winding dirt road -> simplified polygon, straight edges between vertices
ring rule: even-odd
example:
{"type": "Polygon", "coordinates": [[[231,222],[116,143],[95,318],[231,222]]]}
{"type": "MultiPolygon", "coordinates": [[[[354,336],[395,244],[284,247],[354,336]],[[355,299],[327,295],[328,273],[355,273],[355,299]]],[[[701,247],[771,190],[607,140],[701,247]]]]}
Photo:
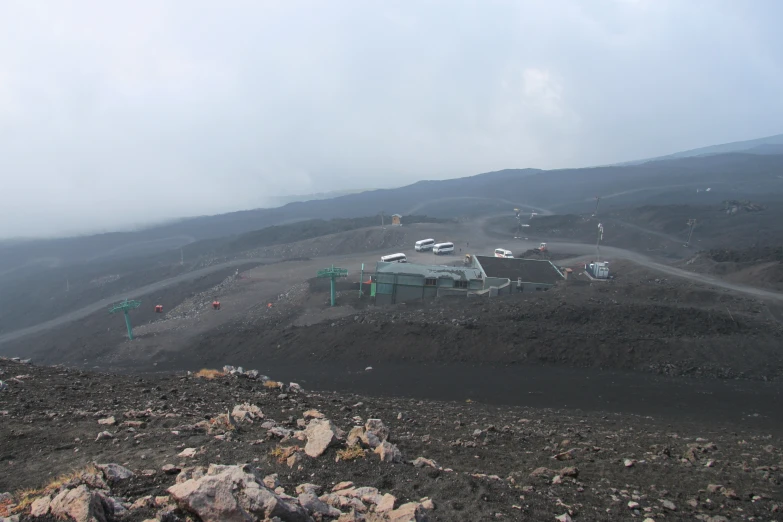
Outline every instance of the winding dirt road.
{"type": "Polygon", "coordinates": [[[109,297],[50,320],[25,328],[9,332],[0,336],[0,344],[18,339],[26,336],[62,325],[72,321],[82,319],[113,304],[126,299],[134,299],[153,292],[184,282],[192,280],[224,268],[249,264],[254,262],[265,263],[277,261],[269,258],[260,258],[258,259],[242,259],[214,265],[182,274],[140,287],[136,289],[109,297]]]}
{"type": "MultiPolygon", "coordinates": [[[[267,258],[245,258],[214,265],[143,286],[134,290],[106,298],[48,321],[0,335],[0,344],[12,341],[80,319],[107,308],[112,304],[127,298],[135,298],[230,267],[254,263],[269,264],[280,260],[267,258]]],[[[697,282],[781,304],[783,300],[783,293],[728,282],[708,275],[691,272],[661,263],[640,253],[615,247],[601,246],[602,258],[612,260],[625,259],[666,275],[697,282]]],[[[485,233],[484,226],[488,220],[499,216],[493,215],[466,224],[453,231],[453,240],[457,246],[465,245],[465,252],[486,252],[488,256],[502,241],[485,233]],[[468,243],[473,245],[468,249],[468,243]]],[[[580,256],[558,262],[561,264],[572,264],[592,259],[595,249],[594,244],[570,242],[548,241],[550,249],[576,253],[580,256]]],[[[342,262],[347,263],[346,267],[357,272],[360,264],[388,252],[375,251],[344,255],[320,257],[313,260],[319,265],[342,262]]],[[[411,262],[426,263],[443,263],[444,259],[433,260],[430,254],[413,252],[412,244],[407,254],[411,262]]],[[[286,279],[311,277],[312,268],[309,263],[305,263],[299,268],[287,271],[286,279]]],[[[538,247],[538,241],[509,240],[506,245],[518,252],[538,247]]],[[[411,225],[408,230],[429,227],[423,223],[422,227],[411,225]]],[[[548,209],[539,209],[544,213],[548,213],[548,209]]],[[[460,250],[455,259],[462,255],[460,250]]]]}

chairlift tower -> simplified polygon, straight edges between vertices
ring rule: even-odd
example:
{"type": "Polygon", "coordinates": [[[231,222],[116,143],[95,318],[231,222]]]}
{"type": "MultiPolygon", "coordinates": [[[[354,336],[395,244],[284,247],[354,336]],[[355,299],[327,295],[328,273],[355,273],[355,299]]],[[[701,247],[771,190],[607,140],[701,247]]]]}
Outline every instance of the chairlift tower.
{"type": "Polygon", "coordinates": [[[130,300],[126,299],[126,300],[120,303],[116,304],[111,308],[109,309],[109,313],[112,314],[120,312],[123,312],[124,315],[128,333],[128,339],[133,340],[132,328],[129,316],[129,310],[137,308],[141,305],[141,301],[130,300]]]}
{"type": "Polygon", "coordinates": [[[318,278],[329,278],[331,283],[331,306],[333,307],[335,304],[335,280],[340,277],[347,277],[348,273],[347,269],[336,267],[333,264],[331,267],[326,269],[318,270],[317,275],[318,278]]]}
{"type": "Polygon", "coordinates": [[[689,232],[688,239],[685,244],[686,247],[689,247],[691,242],[693,231],[695,227],[696,223],[696,219],[689,219],[687,223],[689,227],[689,232]]]}

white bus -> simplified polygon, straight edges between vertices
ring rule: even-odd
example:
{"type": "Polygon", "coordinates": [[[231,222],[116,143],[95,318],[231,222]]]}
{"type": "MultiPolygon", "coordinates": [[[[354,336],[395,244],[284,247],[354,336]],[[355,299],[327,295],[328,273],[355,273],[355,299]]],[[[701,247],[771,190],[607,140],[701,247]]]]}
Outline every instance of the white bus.
{"type": "Polygon", "coordinates": [[[435,243],[435,239],[426,239],[415,242],[415,251],[422,251],[431,250],[435,243]]]}
{"type": "Polygon", "coordinates": [[[397,253],[395,254],[388,255],[380,257],[382,262],[388,262],[407,263],[407,258],[404,253],[397,253]]]}
{"type": "Polygon", "coordinates": [[[502,258],[513,258],[513,255],[511,251],[504,249],[500,248],[496,248],[494,252],[495,257],[502,258]]]}
{"type": "Polygon", "coordinates": [[[454,244],[450,242],[446,242],[444,243],[438,243],[433,246],[433,253],[437,255],[452,254],[454,251],[454,244]]]}

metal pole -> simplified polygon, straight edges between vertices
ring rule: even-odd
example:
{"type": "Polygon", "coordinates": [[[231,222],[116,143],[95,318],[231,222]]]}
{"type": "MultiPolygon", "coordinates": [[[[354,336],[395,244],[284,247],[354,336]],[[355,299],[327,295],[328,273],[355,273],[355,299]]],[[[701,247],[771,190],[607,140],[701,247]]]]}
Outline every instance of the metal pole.
{"type": "Polygon", "coordinates": [[[361,298],[363,294],[363,277],[364,267],[364,263],[362,263],[361,268],[361,272],[359,284],[359,297],[361,298]]]}
{"type": "Polygon", "coordinates": [[[695,219],[691,219],[687,222],[690,226],[689,234],[688,239],[686,243],[686,246],[690,246],[690,244],[692,236],[696,221],[695,219]]]}
{"type": "Polygon", "coordinates": [[[333,307],[335,304],[335,278],[334,276],[330,278],[331,284],[331,306],[333,307]]]}
{"type": "Polygon", "coordinates": [[[129,339],[133,340],[132,330],[131,323],[129,317],[128,311],[126,310],[125,309],[124,313],[129,339]]]}
{"type": "Polygon", "coordinates": [[[597,252],[597,256],[596,263],[600,262],[600,241],[601,235],[599,231],[597,242],[596,244],[597,252]]]}

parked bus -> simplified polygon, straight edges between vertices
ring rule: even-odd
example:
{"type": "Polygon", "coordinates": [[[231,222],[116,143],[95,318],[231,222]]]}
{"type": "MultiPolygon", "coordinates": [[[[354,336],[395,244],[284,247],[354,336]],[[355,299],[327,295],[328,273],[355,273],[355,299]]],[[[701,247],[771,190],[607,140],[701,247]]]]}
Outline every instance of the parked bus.
{"type": "Polygon", "coordinates": [[[388,255],[380,257],[382,262],[388,262],[407,263],[407,258],[404,253],[397,253],[395,254],[388,255]]]}
{"type": "Polygon", "coordinates": [[[431,250],[435,244],[435,239],[425,239],[415,242],[415,251],[422,251],[431,250]]]}
{"type": "Polygon", "coordinates": [[[450,242],[446,242],[444,243],[438,243],[433,246],[433,253],[437,255],[452,254],[454,251],[454,244],[450,242]]]}
{"type": "Polygon", "coordinates": [[[494,252],[495,257],[502,258],[513,258],[513,255],[511,251],[504,249],[500,248],[496,248],[494,252]]]}

